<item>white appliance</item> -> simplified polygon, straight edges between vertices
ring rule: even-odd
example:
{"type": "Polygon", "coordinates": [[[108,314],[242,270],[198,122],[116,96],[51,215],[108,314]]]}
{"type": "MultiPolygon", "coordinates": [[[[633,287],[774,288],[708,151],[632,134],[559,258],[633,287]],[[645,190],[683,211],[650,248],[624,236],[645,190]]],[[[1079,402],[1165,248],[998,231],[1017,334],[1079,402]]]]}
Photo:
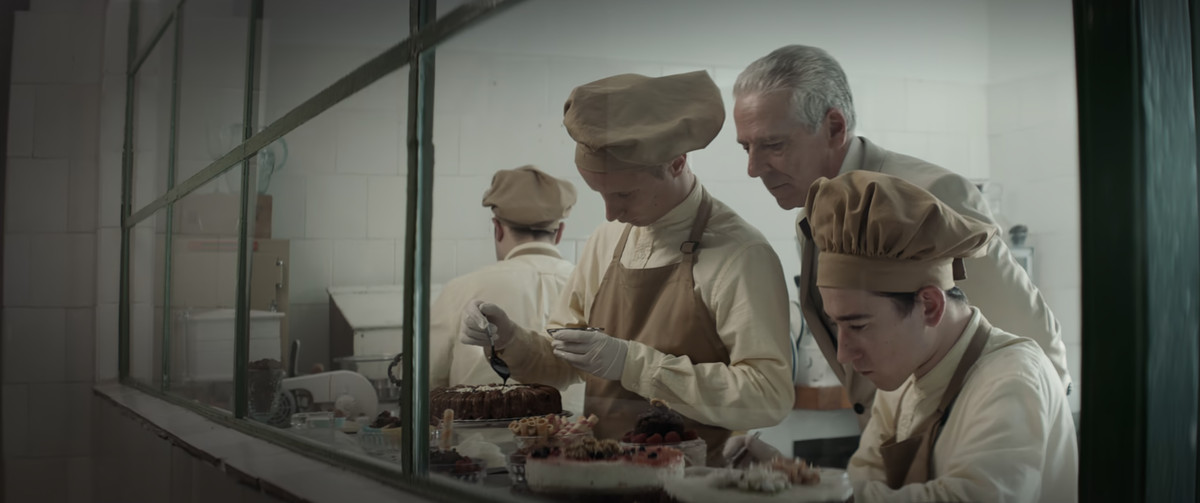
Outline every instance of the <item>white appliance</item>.
{"type": "MultiPolygon", "coordinates": [[[[297,398],[297,405],[301,407],[308,405],[302,402],[309,400],[314,404],[332,404],[352,417],[363,415],[374,418],[378,411],[378,402],[375,388],[367,378],[355,372],[346,370],[336,370],[321,373],[283,379],[280,385],[281,389],[297,398]]],[[[300,412],[304,410],[296,410],[292,412],[300,412]]]]}
{"type": "MultiPolygon", "coordinates": [[[[186,374],[189,379],[197,381],[232,381],[235,337],[235,311],[231,309],[217,309],[199,313],[185,312],[182,316],[186,353],[186,374]]],[[[250,310],[250,321],[249,362],[264,359],[281,360],[280,326],[285,313],[250,310]]]]}
{"type": "Polygon", "coordinates": [[[360,286],[329,288],[330,304],[330,358],[335,359],[342,356],[393,354],[400,353],[403,343],[403,324],[404,306],[403,285],[381,285],[377,286],[360,286]]]}

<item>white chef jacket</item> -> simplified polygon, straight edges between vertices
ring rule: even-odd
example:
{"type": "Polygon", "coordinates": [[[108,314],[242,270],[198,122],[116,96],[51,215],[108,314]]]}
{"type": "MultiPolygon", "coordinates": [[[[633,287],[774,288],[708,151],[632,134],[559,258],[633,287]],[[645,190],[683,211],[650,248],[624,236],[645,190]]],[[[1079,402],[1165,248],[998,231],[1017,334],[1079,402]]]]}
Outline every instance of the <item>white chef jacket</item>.
{"type": "Polygon", "coordinates": [[[462,384],[489,384],[502,382],[487,361],[482,347],[459,343],[463,308],[472,300],[481,299],[501,307],[517,325],[541,329],[545,324],[573,269],[573,265],[562,257],[555,245],[543,242],[528,242],[514,247],[505,259],[458,277],[447,283],[431,307],[430,320],[430,388],[462,384]],[[529,249],[537,249],[553,255],[530,254],[511,257],[515,253],[529,249]]]}
{"type": "MultiPolygon", "coordinates": [[[[730,353],[730,364],[716,363],[693,364],[688,358],[670,355],[638,342],[630,342],[620,383],[627,389],[646,398],[661,398],[682,415],[706,424],[737,430],[778,425],[795,402],[791,374],[788,297],[778,256],[761,233],[714,197],[711,216],[703,233],[693,273],[696,290],[715,321],[717,333],[730,353]]],[[[552,327],[587,324],[592,304],[626,224],[608,221],[593,232],[547,326],[552,327]]],[[[621,259],[622,266],[635,269],[658,267],[682,261],[680,246],[687,239],[702,198],[698,181],[686,199],[657,221],[645,227],[633,227],[621,259]]],[[[516,377],[561,387],[581,379],[573,367],[553,355],[548,334],[522,329],[502,353],[516,377]]]]}
{"type": "Polygon", "coordinates": [[[877,391],[870,420],[849,463],[848,470],[857,502],[893,501],[1048,502],[1077,502],[1078,454],[1074,423],[1060,376],[1036,342],[993,328],[980,358],[969,371],[934,447],[931,481],[923,484],[909,484],[897,490],[888,488],[879,446],[895,433],[897,442],[907,439],[926,418],[933,414],[983,315],[972,306],[972,319],[953,347],[931,371],[919,379],[912,376],[894,392],[877,391]]]}

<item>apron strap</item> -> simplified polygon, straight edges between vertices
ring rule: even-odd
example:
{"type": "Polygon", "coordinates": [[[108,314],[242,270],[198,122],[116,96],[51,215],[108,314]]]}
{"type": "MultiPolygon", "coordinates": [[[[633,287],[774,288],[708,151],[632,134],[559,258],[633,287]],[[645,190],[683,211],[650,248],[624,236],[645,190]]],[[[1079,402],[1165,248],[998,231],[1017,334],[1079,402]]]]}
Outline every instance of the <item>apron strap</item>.
{"type": "Polygon", "coordinates": [[[613,252],[612,260],[612,264],[619,264],[620,258],[626,245],[627,240],[632,228],[632,224],[626,224],[622,234],[613,252]]]}
{"type": "Polygon", "coordinates": [[[712,201],[706,190],[700,186],[702,193],[702,200],[698,209],[688,240],[681,244],[680,250],[683,255],[683,260],[694,264],[696,252],[699,248],[701,238],[706,227],[711,214],[712,206],[712,201]]]}

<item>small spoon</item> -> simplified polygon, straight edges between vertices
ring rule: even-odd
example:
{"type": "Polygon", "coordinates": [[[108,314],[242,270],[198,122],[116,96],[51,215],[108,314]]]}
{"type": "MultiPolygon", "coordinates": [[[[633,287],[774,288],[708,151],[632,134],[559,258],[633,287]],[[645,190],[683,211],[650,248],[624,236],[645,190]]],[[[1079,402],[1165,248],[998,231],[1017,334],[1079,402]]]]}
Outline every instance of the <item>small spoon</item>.
{"type": "Polygon", "coordinates": [[[507,381],[510,377],[511,373],[507,363],[502,360],[496,353],[494,345],[494,339],[495,337],[493,325],[489,322],[487,327],[491,349],[491,354],[488,360],[493,369],[503,380],[502,385],[506,385],[507,381]]]}

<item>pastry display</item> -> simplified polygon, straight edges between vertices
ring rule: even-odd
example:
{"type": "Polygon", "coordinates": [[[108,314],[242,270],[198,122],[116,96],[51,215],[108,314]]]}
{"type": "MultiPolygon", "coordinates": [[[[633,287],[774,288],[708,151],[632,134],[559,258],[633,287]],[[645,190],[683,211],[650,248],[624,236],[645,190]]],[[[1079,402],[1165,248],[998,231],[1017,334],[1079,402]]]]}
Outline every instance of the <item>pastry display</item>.
{"type": "Polygon", "coordinates": [[[735,488],[743,491],[758,492],[773,494],[789,489],[792,485],[787,475],[774,470],[767,466],[756,465],[744,470],[729,469],[714,471],[707,476],[707,481],[717,488],[735,488]]]}
{"type": "Polygon", "coordinates": [[[671,409],[663,400],[654,399],[650,401],[651,409],[637,417],[634,429],[624,434],[621,439],[624,444],[632,446],[649,446],[662,445],[676,448],[684,452],[688,464],[692,466],[705,466],[707,456],[707,444],[694,430],[686,429],[683,416],[671,409]]]}
{"type": "Polygon", "coordinates": [[[684,460],[682,452],[676,449],[658,446],[652,447],[622,447],[617,441],[584,438],[565,447],[533,449],[526,458],[525,479],[528,487],[535,492],[561,493],[566,492],[596,492],[616,494],[661,490],[664,479],[684,477],[684,460]]]}
{"type": "MultiPolygon", "coordinates": [[[[458,385],[450,387],[441,387],[432,391],[430,397],[430,411],[454,410],[456,419],[465,420],[507,419],[560,413],[562,409],[561,394],[555,387],[538,384],[516,384],[512,385],[458,385]]],[[[438,419],[435,411],[433,419],[438,419]]]]}
{"type": "Polygon", "coordinates": [[[514,435],[518,447],[527,455],[529,449],[540,447],[553,447],[562,446],[571,441],[593,435],[593,429],[598,421],[597,416],[593,414],[586,418],[581,416],[575,422],[554,414],[525,418],[513,421],[507,426],[514,435]]]}

